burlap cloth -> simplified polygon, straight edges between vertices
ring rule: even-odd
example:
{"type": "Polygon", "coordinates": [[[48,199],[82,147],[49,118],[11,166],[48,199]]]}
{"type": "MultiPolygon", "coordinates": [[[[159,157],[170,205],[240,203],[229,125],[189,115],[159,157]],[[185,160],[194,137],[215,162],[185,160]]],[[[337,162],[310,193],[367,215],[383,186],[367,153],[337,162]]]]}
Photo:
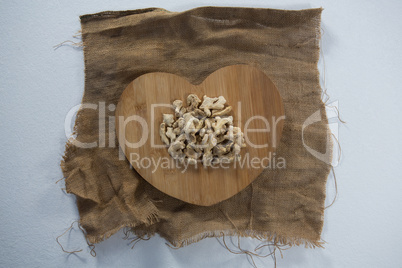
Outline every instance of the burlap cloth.
{"type": "Polygon", "coordinates": [[[302,126],[308,117],[317,111],[321,112],[322,120],[304,129],[305,144],[323,154],[327,148],[327,138],[328,130],[324,104],[321,99],[318,69],[321,9],[290,11],[255,8],[203,7],[179,13],[157,8],[127,11],[101,13],[81,16],[82,33],[85,63],[85,90],[82,102],[88,104],[97,104],[98,109],[81,109],[78,113],[75,125],[76,140],[83,142],[97,142],[97,146],[92,148],[80,148],[68,141],[62,165],[67,191],[75,195],[82,227],[86,230],[88,240],[95,244],[107,238],[123,227],[131,227],[133,232],[139,235],[152,235],[157,233],[175,246],[180,247],[210,236],[237,235],[273,240],[284,244],[318,246],[322,243],[320,236],[322,231],[326,182],[331,166],[308,152],[302,142],[302,126]],[[187,78],[193,82],[200,82],[216,69],[233,64],[248,64],[258,67],[268,75],[276,85],[283,99],[286,117],[282,138],[276,155],[286,160],[286,169],[264,171],[251,185],[233,197],[218,204],[208,207],[189,204],[171,197],[154,188],[131,169],[127,161],[119,160],[118,145],[113,135],[109,141],[108,128],[115,129],[111,120],[114,114],[111,104],[116,105],[122,92],[133,79],[147,72],[170,72],[187,78]],[[105,131],[99,134],[99,117],[106,120],[105,131]],[[102,113],[100,108],[103,102],[106,108],[102,113]]]}

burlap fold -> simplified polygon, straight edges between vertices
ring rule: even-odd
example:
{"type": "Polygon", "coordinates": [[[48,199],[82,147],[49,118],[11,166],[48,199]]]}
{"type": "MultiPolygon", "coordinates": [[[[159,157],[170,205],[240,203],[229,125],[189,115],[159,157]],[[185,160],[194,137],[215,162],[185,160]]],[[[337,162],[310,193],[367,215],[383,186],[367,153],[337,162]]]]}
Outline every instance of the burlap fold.
{"type": "Polygon", "coordinates": [[[152,235],[157,233],[175,246],[183,246],[209,236],[238,235],[274,240],[288,245],[301,244],[319,246],[323,220],[326,180],[331,167],[328,163],[332,153],[327,154],[327,159],[318,159],[307,150],[305,145],[322,154],[333,147],[327,144],[328,127],[324,104],[321,99],[318,68],[321,9],[290,11],[268,9],[216,7],[202,7],[178,13],[156,8],[129,11],[109,12],[81,16],[82,33],[85,63],[85,90],[82,103],[95,104],[95,108],[83,108],[78,113],[75,125],[76,141],[97,144],[92,148],[82,148],[68,141],[62,165],[67,191],[75,195],[80,216],[80,224],[86,229],[88,241],[98,243],[127,225],[138,235],[152,235]],[[171,197],[157,190],[138,175],[129,165],[127,161],[120,160],[113,122],[114,108],[122,92],[131,81],[140,75],[149,72],[167,72],[177,74],[195,83],[199,83],[215,70],[231,64],[248,64],[258,67],[270,77],[276,85],[283,99],[286,117],[282,138],[276,154],[286,160],[286,169],[267,169],[247,188],[231,198],[213,206],[207,207],[192,205],[171,197]],[[318,110],[322,120],[303,128],[306,120],[318,110]]]}

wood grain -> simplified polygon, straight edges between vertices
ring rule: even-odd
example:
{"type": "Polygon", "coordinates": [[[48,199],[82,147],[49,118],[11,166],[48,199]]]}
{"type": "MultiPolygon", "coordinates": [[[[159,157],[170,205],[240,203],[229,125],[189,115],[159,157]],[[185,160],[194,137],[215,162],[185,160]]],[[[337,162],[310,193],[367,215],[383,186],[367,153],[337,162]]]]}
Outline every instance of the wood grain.
{"type": "Polygon", "coordinates": [[[252,182],[268,164],[269,158],[273,157],[273,153],[282,133],[284,110],[281,97],[273,82],[261,71],[248,65],[232,65],[218,70],[211,74],[199,85],[193,85],[183,78],[173,74],[159,72],[142,75],[129,84],[122,94],[116,110],[116,130],[120,145],[124,153],[132,165],[141,176],[159,190],[178,199],[194,204],[206,206],[215,204],[236,194],[252,182]],[[175,164],[160,139],[159,134],[159,126],[162,121],[162,113],[174,113],[170,106],[176,98],[185,101],[187,96],[192,93],[197,94],[201,100],[203,95],[211,97],[224,96],[228,105],[234,107],[231,114],[234,118],[234,126],[240,126],[247,136],[247,147],[242,149],[241,154],[242,158],[240,163],[232,164],[226,164],[222,167],[205,167],[200,164],[196,167],[190,167],[186,169],[175,164]],[[264,129],[267,131],[251,132],[246,133],[245,125],[251,117],[255,118],[248,123],[248,129],[264,129]],[[254,164],[264,159],[264,163],[254,164]],[[133,147],[134,142],[141,146],[133,147]],[[137,119],[142,118],[142,125],[137,119]],[[142,137],[143,145],[139,144],[142,137]],[[278,119],[277,125],[273,122],[278,119]],[[256,159],[253,165],[252,158],[256,159]]]}

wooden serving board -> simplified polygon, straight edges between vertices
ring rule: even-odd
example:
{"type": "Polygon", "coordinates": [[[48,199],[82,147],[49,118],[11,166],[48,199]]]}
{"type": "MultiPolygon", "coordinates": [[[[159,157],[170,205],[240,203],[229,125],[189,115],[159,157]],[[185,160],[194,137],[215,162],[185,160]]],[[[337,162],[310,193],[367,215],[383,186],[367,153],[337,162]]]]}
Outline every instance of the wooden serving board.
{"type": "Polygon", "coordinates": [[[268,166],[269,160],[279,142],[283,126],[284,110],[281,97],[273,82],[261,71],[256,68],[246,65],[232,65],[218,70],[211,74],[199,85],[193,85],[183,78],[173,74],[157,72],[142,75],[129,84],[122,94],[116,110],[116,129],[119,142],[124,153],[132,165],[141,176],[159,190],[169,195],[189,203],[206,206],[215,204],[236,194],[248,185],[268,166]],[[206,168],[200,162],[196,168],[191,166],[186,169],[175,164],[161,140],[159,134],[159,126],[162,121],[162,113],[175,113],[170,106],[174,100],[181,99],[185,105],[187,96],[192,93],[197,94],[200,99],[205,95],[212,97],[224,96],[227,101],[227,105],[231,105],[233,109],[231,114],[234,118],[234,126],[240,126],[247,137],[246,141],[247,147],[241,150],[241,161],[237,163],[215,168],[210,167],[206,168]],[[246,133],[246,123],[252,116],[247,127],[251,131],[246,133]],[[252,131],[252,129],[261,129],[266,131],[252,131]],[[275,126],[274,120],[278,121],[275,126]]]}

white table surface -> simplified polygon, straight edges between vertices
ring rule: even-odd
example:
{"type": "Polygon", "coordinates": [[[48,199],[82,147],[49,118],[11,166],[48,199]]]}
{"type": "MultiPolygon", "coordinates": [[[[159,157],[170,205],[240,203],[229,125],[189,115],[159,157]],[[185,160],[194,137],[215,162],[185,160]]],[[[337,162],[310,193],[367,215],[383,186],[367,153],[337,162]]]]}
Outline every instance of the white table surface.
{"type": "MultiPolygon", "coordinates": [[[[138,243],[132,251],[120,232],[96,247],[97,258],[90,256],[82,235],[77,228],[61,241],[67,249],[85,249],[78,254],[69,255],[62,252],[55,240],[78,216],[74,198],[63,193],[55,182],[63,176],[59,166],[66,140],[64,132],[64,120],[68,111],[80,102],[84,87],[84,66],[82,50],[67,46],[54,50],[53,46],[69,38],[80,29],[79,15],[109,10],[121,10],[151,7],[161,7],[174,12],[207,5],[263,7],[290,9],[323,7],[322,24],[324,31],[322,46],[325,63],[326,85],[332,101],[337,101],[343,119],[347,121],[346,125],[339,124],[339,137],[343,155],[336,171],[339,193],[337,202],[325,212],[325,222],[322,237],[327,243],[325,249],[293,248],[283,252],[284,258],[278,257],[278,267],[402,267],[399,244],[402,239],[401,223],[402,179],[400,169],[402,162],[402,128],[400,124],[402,92],[401,61],[402,1],[317,1],[275,0],[269,1],[186,1],[182,0],[166,1],[80,1],[76,0],[44,1],[0,1],[0,208],[0,267],[7,267],[251,267],[245,255],[231,255],[214,237],[175,251],[166,246],[163,239],[157,237],[138,243]]],[[[259,267],[273,267],[273,260],[269,258],[254,260],[259,267]]],[[[333,176],[328,181],[328,204],[334,195],[333,176]]],[[[251,248],[257,243],[247,238],[242,242],[243,248],[251,248]]]]}

